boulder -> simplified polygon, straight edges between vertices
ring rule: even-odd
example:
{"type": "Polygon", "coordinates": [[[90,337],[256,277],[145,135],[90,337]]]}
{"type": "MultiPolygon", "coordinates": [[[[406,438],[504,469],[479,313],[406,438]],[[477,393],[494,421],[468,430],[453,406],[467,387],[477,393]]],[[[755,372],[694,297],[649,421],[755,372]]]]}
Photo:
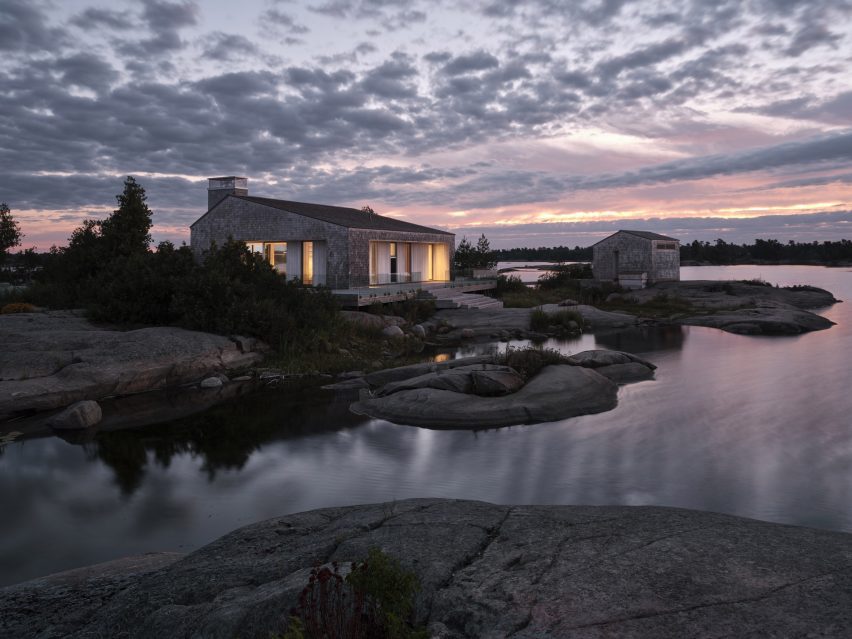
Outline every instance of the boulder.
{"type": "Polygon", "coordinates": [[[369,373],[365,377],[370,386],[376,388],[393,381],[398,381],[437,371],[446,370],[457,367],[475,364],[489,363],[493,362],[493,357],[489,355],[463,358],[436,363],[430,362],[408,365],[400,367],[379,370],[369,373]]]}
{"type": "Polygon", "coordinates": [[[519,391],[524,385],[524,380],[515,370],[508,367],[503,367],[507,370],[471,370],[471,378],[473,389],[473,393],[480,396],[499,396],[506,395],[519,391]]]}
{"type": "Polygon", "coordinates": [[[376,391],[375,397],[384,397],[401,391],[422,388],[430,388],[462,393],[488,396],[503,395],[514,392],[524,385],[524,381],[516,371],[509,367],[485,363],[470,365],[435,371],[411,378],[386,384],[376,391]]]}
{"type": "Polygon", "coordinates": [[[614,408],[617,403],[617,385],[591,369],[568,365],[552,365],[544,368],[517,392],[499,397],[484,397],[426,387],[400,391],[383,397],[363,398],[349,407],[353,412],[398,423],[441,429],[477,429],[555,421],[579,415],[602,412],[614,408]]]}
{"type": "Polygon", "coordinates": [[[471,328],[463,328],[461,331],[461,338],[464,339],[473,339],[476,335],[475,331],[471,328]]]}
{"type": "Polygon", "coordinates": [[[364,377],[357,377],[355,378],[344,379],[335,383],[325,385],[321,387],[326,390],[343,391],[348,391],[364,389],[369,389],[370,387],[368,383],[364,377]]]}
{"type": "Polygon", "coordinates": [[[615,364],[594,368],[596,372],[617,384],[626,384],[645,380],[652,379],[654,375],[654,368],[650,367],[638,362],[627,362],[629,363],[615,364]]]}
{"type": "Polygon", "coordinates": [[[425,328],[422,324],[418,324],[413,326],[411,330],[412,335],[413,335],[419,339],[425,339],[427,335],[427,332],[425,328]]]}
{"type": "Polygon", "coordinates": [[[223,381],[221,378],[213,376],[215,377],[209,377],[202,380],[199,385],[201,388],[208,389],[212,389],[221,388],[223,385],[223,381]]]}
{"type": "Polygon", "coordinates": [[[395,325],[389,325],[382,329],[381,333],[383,337],[393,339],[400,338],[404,337],[404,332],[399,326],[395,325]]]}
{"type": "Polygon", "coordinates": [[[48,421],[48,425],[55,429],[62,430],[76,430],[85,429],[97,425],[103,418],[101,406],[96,401],[88,400],[84,400],[73,404],[58,414],[54,416],[48,421]]]}
{"type": "Polygon", "coordinates": [[[388,383],[376,391],[375,396],[384,397],[401,391],[422,388],[431,388],[452,391],[458,393],[470,393],[473,389],[470,371],[462,371],[455,369],[450,369],[443,371],[437,371],[400,381],[388,383]]]}
{"type": "Polygon", "coordinates": [[[627,352],[606,350],[589,350],[578,353],[567,358],[567,364],[589,368],[597,368],[619,364],[638,363],[652,370],[656,369],[655,365],[637,356],[627,352]]]}
{"type": "Polygon", "coordinates": [[[564,299],[558,303],[558,306],[566,307],[567,306],[577,306],[578,304],[579,303],[575,300],[571,299],[564,299]]]}

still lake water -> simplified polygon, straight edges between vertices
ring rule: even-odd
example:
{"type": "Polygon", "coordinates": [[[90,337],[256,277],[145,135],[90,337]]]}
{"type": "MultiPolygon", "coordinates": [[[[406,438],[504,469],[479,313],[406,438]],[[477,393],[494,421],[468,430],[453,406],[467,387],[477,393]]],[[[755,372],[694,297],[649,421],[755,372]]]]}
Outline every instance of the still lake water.
{"type": "Polygon", "coordinates": [[[0,451],[0,586],[52,572],[147,551],[190,551],[239,526],[265,518],[321,507],[417,497],[467,498],[507,504],[653,504],[716,511],[778,522],[852,531],[852,270],[797,266],[683,267],[683,279],[762,279],[782,285],[808,283],[828,289],[847,302],[819,311],[838,325],[825,331],[794,337],[751,338],[698,327],[631,330],[547,344],[569,353],[596,347],[626,350],[645,356],[658,365],[656,380],[622,387],[615,411],[553,423],[476,432],[426,430],[350,415],[345,401],[323,391],[267,394],[237,401],[170,425],[102,433],[92,442],[76,445],[55,437],[13,442],[0,451]]]}

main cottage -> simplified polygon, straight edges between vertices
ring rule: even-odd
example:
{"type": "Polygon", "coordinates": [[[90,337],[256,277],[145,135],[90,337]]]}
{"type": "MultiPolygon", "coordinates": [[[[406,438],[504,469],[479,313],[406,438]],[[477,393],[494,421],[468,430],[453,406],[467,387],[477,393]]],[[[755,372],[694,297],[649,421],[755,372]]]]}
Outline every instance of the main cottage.
{"type": "Polygon", "coordinates": [[[648,284],[664,281],[678,281],[680,277],[680,261],[679,240],[656,233],[644,231],[620,230],[615,233],[593,245],[593,271],[595,279],[617,282],[625,288],[643,288],[648,284]]]}
{"type": "Polygon", "coordinates": [[[401,282],[440,282],[449,280],[455,236],[451,233],[351,208],[248,196],[248,178],[231,176],[208,179],[208,211],[191,225],[191,249],[199,257],[215,243],[220,245],[230,238],[243,241],[254,251],[262,254],[274,268],[289,279],[296,278],[306,284],[330,286],[333,290],[401,282]]]}

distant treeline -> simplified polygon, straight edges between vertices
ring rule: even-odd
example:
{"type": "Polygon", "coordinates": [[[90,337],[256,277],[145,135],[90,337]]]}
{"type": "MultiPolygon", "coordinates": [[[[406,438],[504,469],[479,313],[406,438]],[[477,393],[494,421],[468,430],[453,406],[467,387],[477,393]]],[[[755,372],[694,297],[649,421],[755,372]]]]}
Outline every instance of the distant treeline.
{"type": "Polygon", "coordinates": [[[495,261],[535,261],[556,262],[579,261],[592,261],[592,248],[575,246],[574,248],[559,246],[557,247],[519,248],[492,250],[495,261]]]}
{"type": "MultiPolygon", "coordinates": [[[[695,241],[681,245],[681,261],[707,262],[713,264],[732,264],[762,262],[798,263],[811,264],[832,264],[842,262],[852,262],[852,240],[829,241],[806,243],[791,241],[785,244],[775,239],[756,239],[753,244],[735,244],[718,239],[714,242],[695,241]]],[[[558,246],[552,247],[500,249],[492,251],[497,261],[550,261],[555,262],[592,261],[592,247],[573,247],[558,246]]]]}
{"type": "Polygon", "coordinates": [[[826,264],[852,261],[852,241],[847,240],[800,243],[792,240],[785,244],[775,239],[756,239],[754,243],[740,245],[728,243],[718,238],[714,243],[695,241],[681,246],[681,261],[689,261],[708,262],[714,264],[731,264],[757,262],[807,263],[826,264]]]}

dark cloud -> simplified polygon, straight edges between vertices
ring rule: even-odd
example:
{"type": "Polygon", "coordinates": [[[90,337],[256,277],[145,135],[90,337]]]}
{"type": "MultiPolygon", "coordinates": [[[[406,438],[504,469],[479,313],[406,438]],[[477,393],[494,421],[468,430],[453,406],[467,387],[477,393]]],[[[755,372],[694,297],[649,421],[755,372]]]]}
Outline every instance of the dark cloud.
{"type": "Polygon", "coordinates": [[[308,33],[310,30],[305,26],[296,22],[292,16],[277,9],[273,8],[264,12],[260,19],[261,23],[264,27],[268,27],[291,34],[300,35],[308,33]]]}
{"type": "MultiPolygon", "coordinates": [[[[426,12],[412,7],[414,3],[409,0],[331,0],[311,6],[310,11],[330,17],[342,19],[374,20],[387,31],[394,31],[410,27],[415,24],[424,22],[427,17],[426,12]]],[[[372,31],[377,35],[381,32],[377,30],[372,31]]]]}
{"type": "Polygon", "coordinates": [[[595,66],[596,73],[606,79],[617,76],[624,71],[655,65],[672,57],[682,54],[693,45],[678,39],[670,39],[638,49],[626,54],[608,59],[595,66]]]}
{"type": "Polygon", "coordinates": [[[116,30],[127,30],[132,28],[134,24],[131,14],[127,11],[119,11],[94,7],[90,7],[71,18],[70,23],[84,30],[99,30],[105,28],[116,30]]]}
{"type": "Polygon", "coordinates": [[[362,90],[379,97],[394,99],[400,99],[413,97],[417,95],[417,88],[411,81],[418,76],[418,70],[406,56],[398,56],[368,71],[361,82],[362,90]]]}
{"type": "Polygon", "coordinates": [[[712,177],[773,169],[786,166],[835,161],[852,162],[852,130],[806,140],[787,143],[736,153],[714,155],[670,162],[623,173],[578,180],[573,187],[580,189],[620,188],[631,186],[666,183],[676,181],[704,179],[712,177]]]}
{"type": "Polygon", "coordinates": [[[47,14],[42,9],[42,3],[32,0],[4,0],[0,6],[0,51],[6,51],[12,53],[35,53],[55,50],[62,45],[70,41],[64,30],[49,25],[47,14]]]}
{"type": "Polygon", "coordinates": [[[449,60],[442,69],[443,73],[452,76],[481,71],[499,66],[499,61],[494,55],[482,50],[465,55],[457,56],[449,60]]]}
{"type": "Polygon", "coordinates": [[[207,58],[223,62],[227,62],[259,56],[260,52],[257,46],[244,36],[219,32],[214,32],[208,35],[202,44],[203,48],[203,55],[207,58]]]}
{"type": "Polygon", "coordinates": [[[805,52],[815,47],[824,45],[834,48],[841,39],[842,41],[842,36],[834,33],[824,26],[817,24],[807,24],[798,30],[785,50],[786,54],[796,58],[805,52]]]}
{"type": "MultiPolygon", "coordinates": [[[[776,239],[785,243],[790,240],[802,242],[848,239],[852,225],[852,210],[820,213],[760,216],[749,218],[694,217],[680,217],[631,219],[628,226],[623,220],[607,221],[523,224],[504,226],[480,226],[469,228],[469,233],[483,233],[488,237],[493,248],[571,246],[588,246],[624,227],[650,230],[677,238],[686,243],[696,240],[713,242],[717,239],[735,243],[753,243],[755,239],[776,239]]],[[[465,229],[451,229],[458,235],[463,234],[465,229]]]]}
{"type": "Polygon", "coordinates": [[[820,100],[811,94],[789,99],[781,100],[757,107],[743,107],[738,110],[744,112],[752,112],[767,115],[798,119],[805,119],[821,121],[833,124],[848,125],[852,124],[852,89],[825,99],[820,100]]]}
{"type": "Polygon", "coordinates": [[[119,75],[112,65],[100,57],[91,53],[78,53],[73,55],[57,59],[54,65],[55,69],[62,74],[62,80],[66,84],[82,88],[87,88],[99,92],[108,90],[111,84],[119,79],[119,75]]]}
{"type": "Polygon", "coordinates": [[[192,0],[185,0],[177,2],[170,2],[166,0],[143,0],[141,18],[152,35],[148,38],[133,42],[115,41],[115,49],[128,59],[135,59],[166,56],[185,47],[185,43],[180,36],[181,29],[195,25],[198,21],[200,11],[197,3],[192,0]]]}

